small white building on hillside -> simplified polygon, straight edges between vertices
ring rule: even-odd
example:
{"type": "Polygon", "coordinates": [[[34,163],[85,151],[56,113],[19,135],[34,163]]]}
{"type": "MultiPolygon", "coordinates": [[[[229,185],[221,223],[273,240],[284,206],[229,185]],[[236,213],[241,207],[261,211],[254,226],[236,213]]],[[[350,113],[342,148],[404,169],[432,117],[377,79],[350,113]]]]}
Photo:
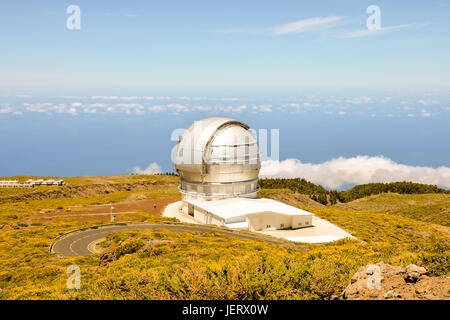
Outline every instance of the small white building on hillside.
{"type": "Polygon", "coordinates": [[[187,212],[196,219],[207,224],[225,225],[230,228],[254,231],[265,231],[283,229],[294,229],[308,227],[312,227],[312,214],[308,212],[280,202],[274,200],[261,198],[230,198],[228,199],[208,201],[187,199],[187,212]]]}

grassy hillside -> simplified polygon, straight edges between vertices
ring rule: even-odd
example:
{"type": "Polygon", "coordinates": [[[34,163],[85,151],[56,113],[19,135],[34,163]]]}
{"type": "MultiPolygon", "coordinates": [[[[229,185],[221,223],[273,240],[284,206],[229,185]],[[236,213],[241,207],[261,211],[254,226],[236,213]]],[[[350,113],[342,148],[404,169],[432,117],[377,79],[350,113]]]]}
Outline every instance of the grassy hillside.
{"type": "Polygon", "coordinates": [[[259,186],[264,189],[288,189],[296,193],[308,195],[311,199],[324,205],[333,205],[339,202],[344,203],[373,195],[385,193],[412,194],[450,194],[450,190],[446,190],[433,185],[429,185],[417,183],[407,182],[379,183],[373,183],[358,185],[350,189],[343,191],[327,190],[319,185],[319,186],[300,178],[294,178],[292,179],[259,179],[259,186]]]}
{"type": "Polygon", "coordinates": [[[348,190],[339,192],[337,193],[339,202],[348,202],[365,197],[378,194],[385,193],[410,194],[450,194],[450,190],[439,188],[435,185],[429,185],[417,183],[407,182],[394,182],[390,183],[371,183],[362,185],[358,185],[348,190]]]}
{"type": "MultiPolygon", "coordinates": [[[[178,181],[178,177],[165,175],[121,175],[117,176],[89,177],[91,176],[81,177],[63,178],[66,183],[66,186],[37,186],[34,188],[0,188],[0,203],[6,203],[35,200],[71,198],[82,198],[98,196],[109,193],[153,190],[157,190],[164,186],[164,190],[173,192],[177,192],[178,181]]],[[[56,178],[54,177],[38,177],[23,176],[19,177],[0,178],[1,181],[3,179],[25,181],[29,179],[48,178],[56,178]]]]}
{"type": "MultiPolygon", "coordinates": [[[[12,188],[0,195],[0,299],[261,299],[327,299],[341,293],[356,270],[363,265],[380,261],[403,266],[412,263],[427,267],[431,275],[450,275],[450,229],[443,219],[438,226],[437,214],[427,214],[434,206],[448,208],[449,194],[409,195],[384,194],[330,207],[321,205],[304,195],[284,189],[262,189],[260,195],[276,198],[311,211],[343,228],[356,236],[360,240],[343,240],[333,243],[316,245],[294,244],[289,248],[258,241],[238,239],[227,235],[212,233],[182,233],[163,230],[147,230],[112,234],[100,245],[117,259],[109,262],[100,261],[100,255],[72,258],[61,258],[46,251],[51,239],[67,230],[109,221],[105,216],[82,217],[77,213],[84,209],[83,205],[124,201],[172,199],[177,193],[177,178],[168,176],[117,176],[113,177],[85,177],[66,179],[70,184],[58,190],[38,188],[30,192],[12,188]],[[82,277],[81,291],[71,291],[66,288],[67,267],[74,264],[80,266],[82,277]],[[436,216],[430,221],[426,221],[426,216],[436,216]],[[400,214],[406,209],[408,214],[400,214]]],[[[119,220],[159,222],[165,218],[144,212],[117,216],[119,220]]]]}
{"type": "Polygon", "coordinates": [[[396,194],[391,193],[387,194],[381,194],[363,198],[348,203],[340,204],[336,204],[335,207],[366,211],[386,213],[411,218],[425,222],[429,222],[446,226],[450,226],[450,195],[446,194],[415,194],[411,195],[405,194],[396,194]]]}

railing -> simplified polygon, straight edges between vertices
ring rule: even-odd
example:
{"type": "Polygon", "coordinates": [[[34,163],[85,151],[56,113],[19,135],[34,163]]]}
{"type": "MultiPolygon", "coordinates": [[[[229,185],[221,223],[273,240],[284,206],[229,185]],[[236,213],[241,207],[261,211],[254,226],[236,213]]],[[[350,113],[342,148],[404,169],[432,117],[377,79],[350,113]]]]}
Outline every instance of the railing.
{"type": "Polygon", "coordinates": [[[31,188],[35,187],[33,185],[25,184],[0,184],[0,188],[31,188]]]}
{"type": "Polygon", "coordinates": [[[274,236],[257,233],[241,230],[236,230],[225,227],[217,226],[218,225],[203,224],[199,224],[183,222],[162,221],[163,224],[185,225],[194,226],[198,226],[212,229],[216,229],[234,233],[244,234],[264,239],[282,242],[289,243],[293,242],[288,240],[287,239],[275,237],[274,236]]]}

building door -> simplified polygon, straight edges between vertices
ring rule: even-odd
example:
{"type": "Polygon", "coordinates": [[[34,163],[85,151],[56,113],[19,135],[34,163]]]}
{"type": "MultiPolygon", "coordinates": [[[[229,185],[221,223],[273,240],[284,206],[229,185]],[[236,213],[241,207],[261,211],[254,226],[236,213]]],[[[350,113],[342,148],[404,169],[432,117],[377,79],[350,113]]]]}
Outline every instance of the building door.
{"type": "Polygon", "coordinates": [[[192,216],[194,216],[194,207],[193,205],[188,203],[188,214],[192,216]]]}

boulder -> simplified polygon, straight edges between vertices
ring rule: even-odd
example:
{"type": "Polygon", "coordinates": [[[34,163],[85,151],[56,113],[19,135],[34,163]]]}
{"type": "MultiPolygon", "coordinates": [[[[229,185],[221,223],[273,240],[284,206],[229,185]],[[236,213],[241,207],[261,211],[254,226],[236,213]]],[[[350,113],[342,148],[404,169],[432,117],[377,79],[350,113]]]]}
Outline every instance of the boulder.
{"type": "Polygon", "coordinates": [[[406,271],[404,275],[404,278],[407,283],[415,283],[419,280],[421,276],[426,275],[427,272],[425,268],[421,267],[418,266],[414,264],[411,264],[406,267],[406,271]]]}
{"type": "Polygon", "coordinates": [[[450,277],[429,277],[425,268],[412,264],[405,267],[389,265],[379,261],[378,263],[360,267],[350,280],[350,282],[342,294],[341,299],[356,300],[366,300],[370,299],[385,300],[423,300],[427,299],[440,300],[446,300],[450,299],[450,277]]]}

